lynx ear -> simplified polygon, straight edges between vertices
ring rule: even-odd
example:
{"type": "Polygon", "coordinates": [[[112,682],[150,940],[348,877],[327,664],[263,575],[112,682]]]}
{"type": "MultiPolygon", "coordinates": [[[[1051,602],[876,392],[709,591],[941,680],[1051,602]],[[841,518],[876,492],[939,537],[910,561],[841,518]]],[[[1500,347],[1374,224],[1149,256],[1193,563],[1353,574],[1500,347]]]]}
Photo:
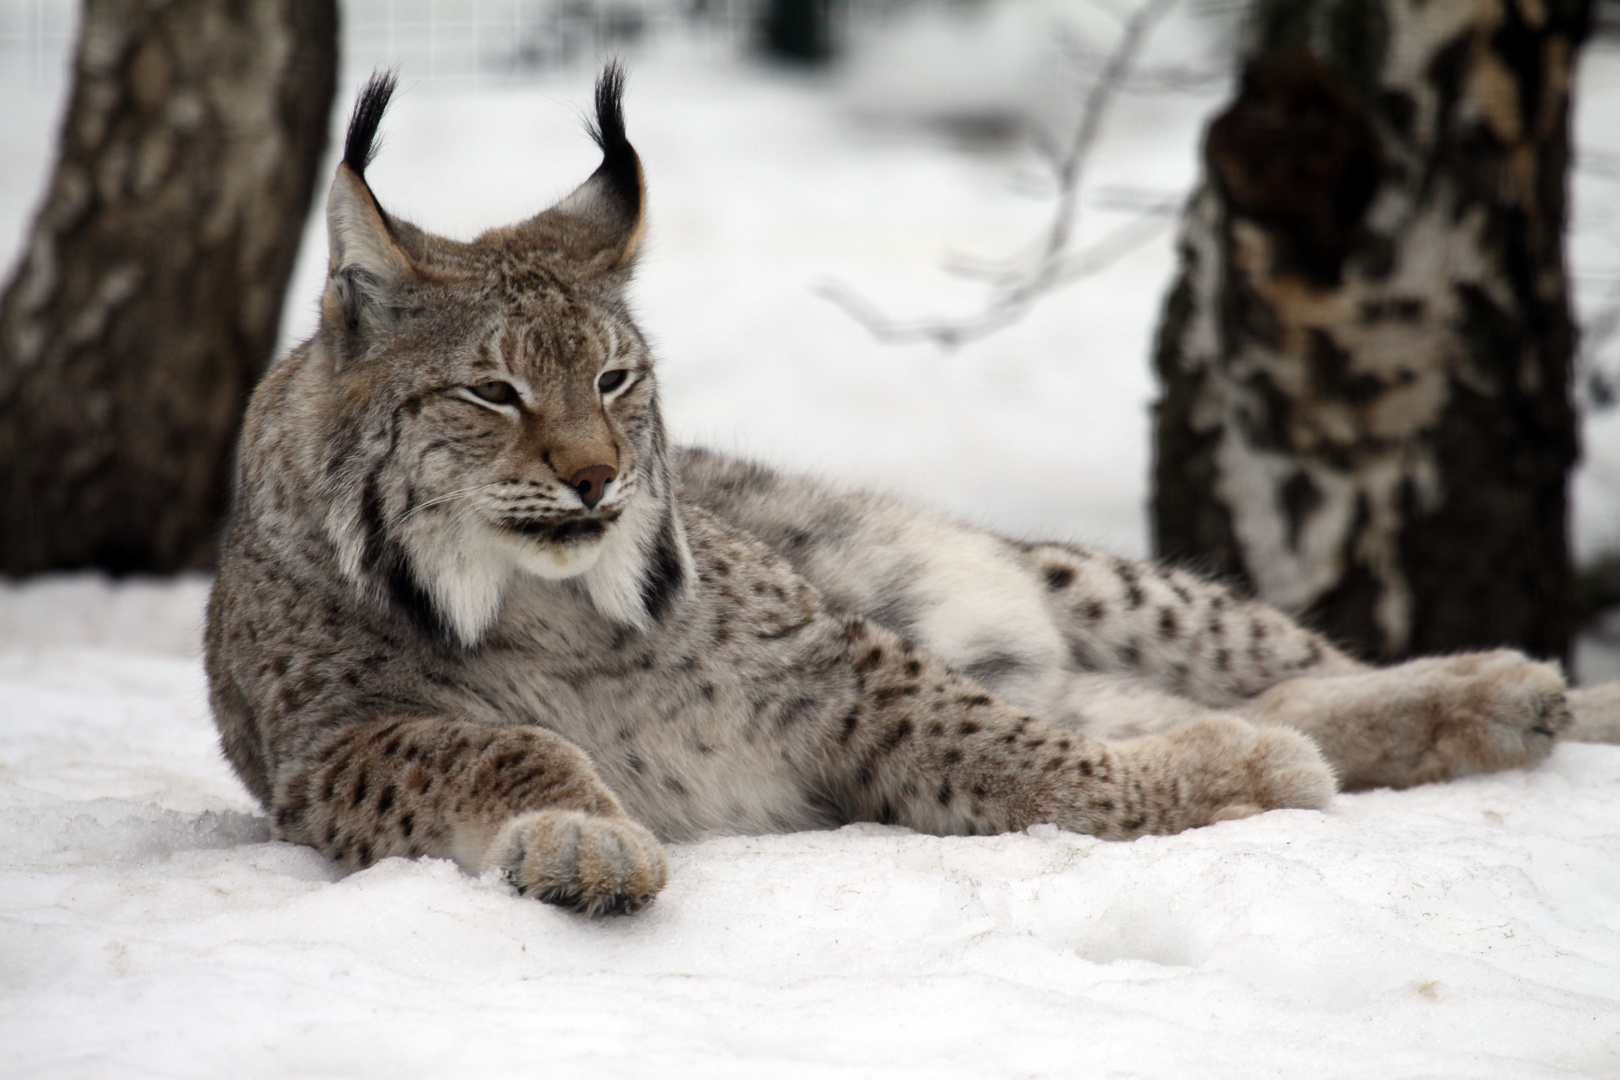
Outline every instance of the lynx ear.
{"type": "Polygon", "coordinates": [[[376,152],[375,135],[396,83],[392,73],[377,73],[369,81],[356,104],[348,130],[343,161],[338,166],[326,207],[329,242],[329,277],[323,301],[323,316],[328,322],[356,333],[389,323],[396,292],[413,272],[411,261],[396,241],[394,225],[381,209],[363,175],[376,152]]]}
{"type": "Polygon", "coordinates": [[[627,270],[633,264],[644,222],[644,186],[639,158],[626,136],[621,104],[624,74],[616,60],[606,66],[595,87],[596,118],[588,130],[603,153],[602,163],[580,187],[555,205],[517,228],[520,235],[533,244],[575,264],[587,277],[627,270]]]}

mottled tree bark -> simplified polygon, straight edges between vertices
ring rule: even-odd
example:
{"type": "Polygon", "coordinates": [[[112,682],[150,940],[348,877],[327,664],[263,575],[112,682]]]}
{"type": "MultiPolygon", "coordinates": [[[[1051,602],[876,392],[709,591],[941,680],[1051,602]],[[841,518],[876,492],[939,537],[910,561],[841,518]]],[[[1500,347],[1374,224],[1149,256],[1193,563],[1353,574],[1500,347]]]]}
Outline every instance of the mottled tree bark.
{"type": "Polygon", "coordinates": [[[1204,183],[1186,211],[1179,278],[1166,304],[1155,354],[1163,391],[1157,404],[1153,518],[1158,554],[1238,579],[1361,654],[1378,659],[1508,644],[1544,657],[1567,657],[1571,628],[1566,489],[1578,448],[1569,381],[1574,339],[1563,246],[1572,66],[1589,21],[1591,0],[1258,0],[1242,90],[1207,132],[1204,183]]]}
{"type": "Polygon", "coordinates": [[[83,567],[155,573],[208,566],[228,494],[229,459],[239,414],[274,345],[284,293],[311,198],[335,84],[337,11],[332,0],[87,0],[80,27],[74,89],[64,122],[57,165],[19,266],[0,303],[0,574],[83,567]]]}

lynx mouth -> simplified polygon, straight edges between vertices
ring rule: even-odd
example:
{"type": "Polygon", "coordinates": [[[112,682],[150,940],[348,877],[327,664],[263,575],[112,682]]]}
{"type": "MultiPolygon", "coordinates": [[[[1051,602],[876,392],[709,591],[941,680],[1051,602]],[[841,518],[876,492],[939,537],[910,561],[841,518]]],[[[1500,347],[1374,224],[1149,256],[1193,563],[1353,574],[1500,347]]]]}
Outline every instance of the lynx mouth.
{"type": "Polygon", "coordinates": [[[519,535],[532,542],[546,546],[563,547],[597,541],[603,537],[609,524],[618,516],[617,512],[589,517],[581,516],[558,519],[530,519],[506,518],[496,522],[501,528],[519,535]]]}

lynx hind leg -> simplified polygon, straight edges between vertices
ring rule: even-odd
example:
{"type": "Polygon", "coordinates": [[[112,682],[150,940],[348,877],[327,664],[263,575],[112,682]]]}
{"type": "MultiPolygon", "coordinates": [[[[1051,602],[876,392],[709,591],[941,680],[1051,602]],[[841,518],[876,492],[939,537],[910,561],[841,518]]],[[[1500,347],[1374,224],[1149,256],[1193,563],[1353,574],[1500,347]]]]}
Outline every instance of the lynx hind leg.
{"type": "Polygon", "coordinates": [[[1567,741],[1620,744],[1620,682],[1611,682],[1594,687],[1566,691],[1566,697],[1573,721],[1562,736],[1567,741]]]}
{"type": "Polygon", "coordinates": [[[542,810],[513,817],[499,831],[486,856],[486,863],[500,868],[521,894],[591,915],[634,913],[649,904],[666,883],[667,865],[659,843],[645,828],[629,820],[600,817],[569,810],[542,810]]]}
{"type": "Polygon", "coordinates": [[[1265,692],[1241,711],[1251,721],[1289,726],[1315,737],[1347,789],[1410,786],[1491,771],[1533,765],[1545,759],[1571,722],[1563,677],[1554,665],[1536,662],[1511,649],[1418,660],[1363,674],[1287,681],[1265,692]]]}

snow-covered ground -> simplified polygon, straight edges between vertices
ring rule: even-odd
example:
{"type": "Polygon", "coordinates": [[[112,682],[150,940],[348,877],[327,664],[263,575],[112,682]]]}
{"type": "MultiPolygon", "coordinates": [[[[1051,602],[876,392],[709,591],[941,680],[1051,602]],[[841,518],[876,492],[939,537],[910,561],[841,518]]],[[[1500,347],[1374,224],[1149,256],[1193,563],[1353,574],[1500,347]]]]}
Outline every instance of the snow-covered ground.
{"type": "MultiPolygon", "coordinates": [[[[278,844],[217,751],[195,648],[206,581],[122,584],[75,577],[0,588],[0,1076],[159,1076],[1228,1077],[1620,1077],[1620,748],[1566,745],[1543,768],[1413,791],[1342,796],[1326,813],[1280,812],[1172,837],[1116,845],[1046,829],[992,839],[942,840],[875,825],[782,837],[717,839],[673,848],[671,887],[645,915],[586,923],[434,862],[391,861],[346,878],[309,850],[278,844]]],[[[880,78],[852,85],[756,70],[714,47],[670,42],[637,57],[628,97],[630,131],[647,164],[653,224],[637,305],[662,357],[666,407],[676,434],[901,491],[1013,532],[1074,537],[1141,554],[1150,384],[1145,351],[1172,262],[1169,235],[1040,307],[1020,326],[955,354],[879,345],[811,289],[829,277],[853,283],[896,314],[972,311],[976,292],[937,270],[946,249],[1005,253],[1039,225],[1047,204],[1021,193],[1036,164],[1014,152],[962,151],[952,135],[899,122],[916,101],[886,102],[880,78]]],[[[520,79],[421,77],[409,60],[372,181],[390,209],[461,237],[541,209],[595,166],[577,114],[591,80],[586,68],[520,79]]],[[[1094,182],[1174,193],[1192,181],[1196,132],[1211,97],[1130,98],[1114,114],[1094,182]]],[[[0,67],[0,250],[15,251],[47,167],[61,85],[33,58],[0,67]]],[[[1620,425],[1589,426],[1577,528],[1586,549],[1617,539],[1620,425]]],[[[1612,53],[1588,58],[1581,129],[1597,140],[1620,102],[1620,64],[1612,53]]],[[[285,338],[308,331],[325,241],[312,227],[292,291],[285,338]]],[[[352,54],[344,80],[352,88],[382,56],[352,54]]],[[[1009,95],[1005,64],[986,93],[1009,95]]],[[[1587,202],[1617,193],[1583,180],[1587,202]]],[[[1094,233],[1121,220],[1094,213],[1094,233]]]]}
{"type": "Polygon", "coordinates": [[[218,754],[193,644],[206,583],[109,585],[76,578],[5,589],[0,605],[0,1074],[9,1077],[871,1077],[1436,1078],[1466,1080],[1620,1076],[1620,747],[1564,745],[1543,768],[1417,790],[1342,796],[1327,812],[1284,811],[1175,836],[1118,844],[1041,828],[1000,838],[938,839],[883,826],[674,846],[670,887],[650,910],[632,918],[587,923],[438,862],[389,861],[346,878],[311,850],[267,841],[267,826],[218,754]]]}

